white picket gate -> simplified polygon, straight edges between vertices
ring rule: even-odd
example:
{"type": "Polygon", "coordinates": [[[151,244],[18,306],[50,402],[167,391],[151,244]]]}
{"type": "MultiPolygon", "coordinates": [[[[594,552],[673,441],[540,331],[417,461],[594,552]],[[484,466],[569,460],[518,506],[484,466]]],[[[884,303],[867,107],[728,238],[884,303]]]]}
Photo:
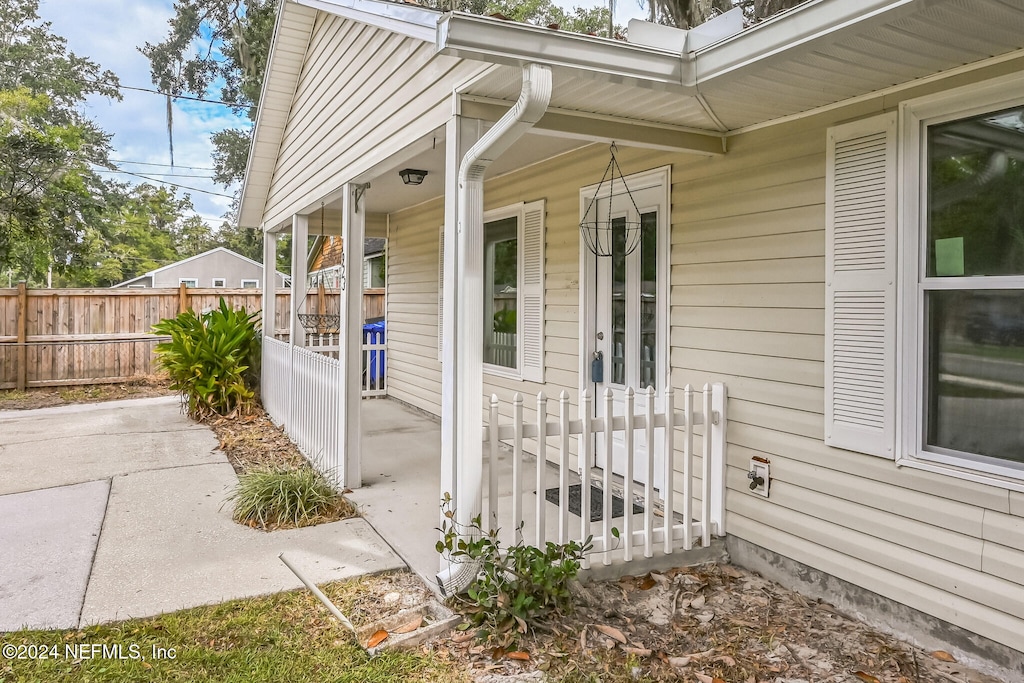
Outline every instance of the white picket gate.
{"type": "Polygon", "coordinates": [[[682,410],[676,410],[676,393],[670,388],[661,393],[662,410],[656,410],[656,396],[652,387],[636,396],[631,388],[625,391],[623,415],[614,415],[615,400],[610,389],[602,396],[602,417],[594,417],[594,399],[586,391],[581,398],[578,418],[571,419],[568,393],[563,391],[558,400],[558,419],[549,419],[545,394],[538,394],[535,420],[524,419],[524,399],[518,392],[513,399],[511,423],[500,423],[498,396],[490,398],[489,426],[484,427],[484,457],[487,468],[485,520],[490,529],[502,529],[506,540],[543,547],[547,541],[593,540],[592,557],[600,553],[602,564],[609,565],[617,551],[625,562],[634,559],[634,549],[651,558],[657,546],[663,554],[692,549],[697,538],[707,548],[712,535],[724,536],[724,426],[725,386],[716,383],[696,392],[689,384],[681,392],[682,410]],[[614,448],[620,448],[625,461],[625,476],[614,476],[611,467],[595,470],[595,455],[603,455],[604,463],[612,463],[614,448]],[[663,489],[675,493],[667,496],[654,488],[655,450],[659,441],[664,453],[663,489]],[[645,445],[647,482],[634,485],[636,445],[645,445]],[[601,521],[591,522],[591,483],[601,487],[601,521]],[[580,484],[579,522],[570,522],[570,485],[580,484]],[[621,524],[613,525],[613,502],[617,489],[623,505],[621,524]],[[511,481],[501,481],[501,452],[511,459],[511,481]],[[557,483],[558,504],[550,503],[545,495],[549,483],[557,483]],[[532,439],[537,451],[534,458],[524,453],[523,439],[532,439]],[[700,470],[695,470],[694,440],[700,438],[700,470]],[[577,455],[569,453],[573,436],[577,439],[577,455]],[[508,510],[500,509],[502,499],[509,499],[508,510]],[[535,505],[526,504],[528,496],[535,494],[535,505]],[[643,512],[632,512],[635,503],[643,506],[643,512]],[[699,511],[694,507],[699,491],[699,511]],[[699,436],[694,427],[703,427],[699,436]]]}

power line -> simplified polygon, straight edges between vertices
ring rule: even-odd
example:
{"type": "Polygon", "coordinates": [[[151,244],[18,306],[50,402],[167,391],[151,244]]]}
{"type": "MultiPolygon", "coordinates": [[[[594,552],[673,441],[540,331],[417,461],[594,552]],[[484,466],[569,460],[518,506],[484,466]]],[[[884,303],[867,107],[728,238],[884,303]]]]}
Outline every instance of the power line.
{"type": "Polygon", "coordinates": [[[108,159],[113,163],[141,165],[160,167],[176,168],[194,170],[205,170],[214,171],[217,169],[210,167],[186,166],[175,164],[175,165],[150,162],[132,161],[117,159],[108,159]]]}
{"type": "Polygon", "coordinates": [[[168,185],[184,189],[198,192],[210,195],[233,199],[234,197],[230,195],[219,193],[162,180],[155,178],[127,171],[120,171],[123,173],[156,183],[168,185]]]}
{"type": "MultiPolygon", "coordinates": [[[[85,84],[97,85],[124,90],[131,90],[156,94],[167,97],[168,93],[162,92],[157,89],[109,83],[104,81],[79,77],[80,78],[69,78],[68,80],[85,84]]],[[[234,109],[247,108],[254,105],[243,103],[232,103],[204,98],[180,94],[176,95],[169,95],[173,99],[181,99],[195,101],[229,107],[234,109]]],[[[15,66],[19,64],[18,62],[7,61],[3,63],[9,66],[15,66]]],[[[35,73],[44,73],[51,76],[60,74],[50,71],[43,71],[35,73]]]]}
{"type": "MultiPolygon", "coordinates": [[[[250,106],[246,104],[234,104],[226,102],[178,94],[180,95],[169,95],[173,99],[182,99],[224,106],[232,108],[246,108],[250,106]]],[[[123,85],[119,84],[113,87],[120,89],[131,90],[156,94],[167,97],[168,93],[163,92],[154,89],[123,85]]],[[[90,81],[83,79],[83,82],[92,83],[101,83],[98,81],[90,81]]]]}
{"type": "MultiPolygon", "coordinates": [[[[161,177],[194,178],[208,179],[212,180],[214,176],[198,174],[183,174],[163,173],[158,175],[161,177]]],[[[131,175],[137,175],[134,173],[126,170],[118,169],[104,169],[100,172],[107,173],[119,173],[131,175]]]]}

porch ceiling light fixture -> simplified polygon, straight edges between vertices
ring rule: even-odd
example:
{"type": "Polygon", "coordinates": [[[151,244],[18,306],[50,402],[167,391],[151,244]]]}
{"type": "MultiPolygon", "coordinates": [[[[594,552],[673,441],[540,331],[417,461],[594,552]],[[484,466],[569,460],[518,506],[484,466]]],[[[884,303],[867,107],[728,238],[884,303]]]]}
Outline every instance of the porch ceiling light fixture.
{"type": "Polygon", "coordinates": [[[429,173],[425,170],[420,170],[408,168],[398,171],[405,185],[418,185],[422,183],[424,179],[429,173]]]}
{"type": "Polygon", "coordinates": [[[616,146],[613,142],[610,146],[610,160],[584,214],[585,218],[580,224],[581,236],[590,252],[600,257],[609,257],[616,253],[622,256],[631,254],[639,246],[642,235],[640,222],[621,218],[612,219],[612,200],[616,195],[616,173],[622,188],[617,192],[620,196],[624,193],[632,205],[635,216],[639,217],[640,213],[616,159],[616,146]],[[608,198],[608,209],[605,215],[598,215],[598,200],[608,198]]]}

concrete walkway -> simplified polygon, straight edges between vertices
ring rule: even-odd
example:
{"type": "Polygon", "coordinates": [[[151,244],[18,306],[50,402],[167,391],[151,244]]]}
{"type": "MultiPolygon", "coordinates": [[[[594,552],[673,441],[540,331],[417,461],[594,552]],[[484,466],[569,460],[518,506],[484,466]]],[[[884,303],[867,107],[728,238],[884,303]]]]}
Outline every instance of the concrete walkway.
{"type": "Polygon", "coordinates": [[[302,529],[265,533],[235,524],[223,502],[237,479],[210,430],[181,416],[176,396],[24,411],[0,411],[0,631],[28,628],[73,628],[99,622],[154,615],[172,610],[301,587],[299,580],[276,558],[282,551],[317,584],[406,565],[362,518],[302,529]]]}

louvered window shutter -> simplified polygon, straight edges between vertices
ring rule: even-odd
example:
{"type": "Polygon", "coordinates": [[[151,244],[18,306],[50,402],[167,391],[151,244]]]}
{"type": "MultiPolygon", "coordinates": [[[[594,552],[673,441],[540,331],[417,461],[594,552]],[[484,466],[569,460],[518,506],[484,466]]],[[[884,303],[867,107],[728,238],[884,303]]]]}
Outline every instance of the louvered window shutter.
{"type": "Polygon", "coordinates": [[[825,441],[826,445],[893,459],[895,438],[896,218],[897,119],[895,113],[834,127],[828,131],[826,174],[826,274],[825,441]]]}
{"type": "Polygon", "coordinates": [[[439,244],[438,267],[437,292],[437,344],[438,362],[443,361],[443,337],[444,333],[443,328],[444,306],[443,307],[444,277],[445,272],[444,265],[445,248],[444,239],[444,226],[439,227],[439,244]]]}
{"type": "Polygon", "coordinates": [[[522,219],[522,248],[520,285],[521,291],[519,301],[521,308],[519,314],[521,322],[519,329],[520,338],[519,347],[520,372],[522,380],[544,382],[544,297],[545,273],[544,232],[545,202],[541,201],[524,204],[522,219]]]}

